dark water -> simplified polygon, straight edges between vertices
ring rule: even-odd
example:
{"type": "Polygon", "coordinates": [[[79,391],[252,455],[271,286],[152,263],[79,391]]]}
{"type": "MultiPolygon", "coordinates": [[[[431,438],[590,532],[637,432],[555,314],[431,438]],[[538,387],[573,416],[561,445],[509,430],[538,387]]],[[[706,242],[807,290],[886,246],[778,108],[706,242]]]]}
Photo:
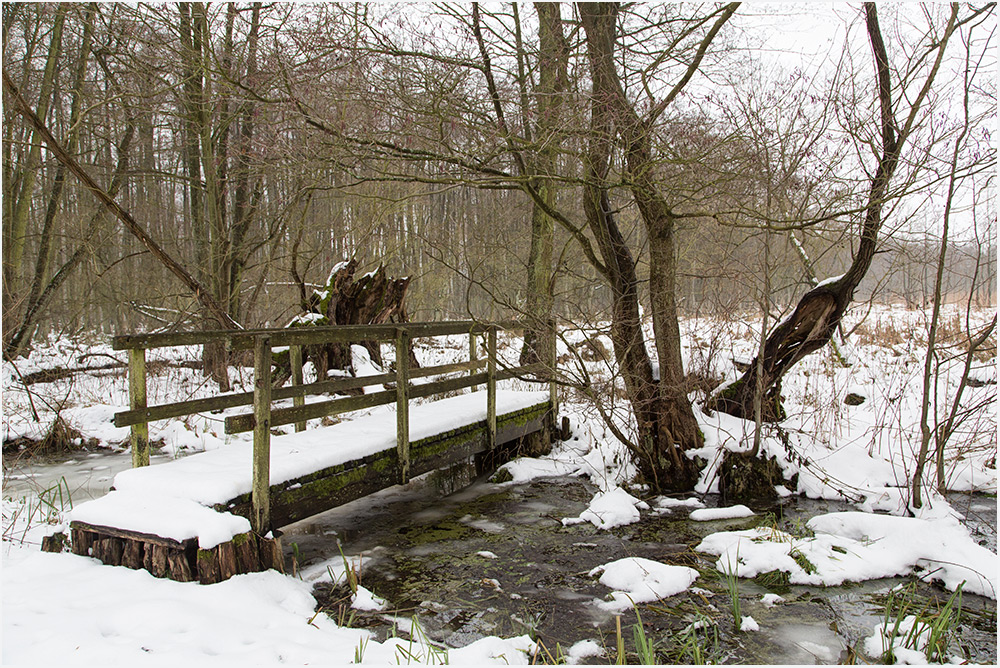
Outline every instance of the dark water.
{"type": "MultiPolygon", "coordinates": [[[[509,636],[529,633],[546,648],[539,660],[550,663],[576,642],[590,639],[606,649],[605,657],[587,659],[591,663],[614,663],[619,622],[630,662],[636,663],[632,629],[638,622],[636,611],[623,612],[620,620],[593,604],[610,591],[587,573],[596,566],[631,555],[696,568],[700,574],[691,591],[637,608],[646,634],[654,643],[661,663],[694,663],[682,644],[682,631],[697,619],[709,619],[716,638],[701,643],[712,662],[767,664],[822,664],[873,660],[855,654],[883,614],[885,592],[909,579],[885,579],[833,588],[769,585],[749,580],[738,581],[742,615],[750,615],[761,625],[758,633],[735,633],[727,594],[711,557],[692,551],[704,535],[718,531],[749,528],[763,521],[790,530],[817,514],[854,509],[846,504],[790,497],[780,506],[756,508],[757,517],[713,522],[691,522],[683,509],[659,516],[644,512],[642,522],[606,531],[587,523],[564,527],[561,518],[579,516],[597,490],[582,478],[552,478],[521,484],[495,485],[481,479],[462,491],[441,498],[419,484],[396,488],[287,527],[283,541],[290,561],[295,548],[300,569],[344,554],[365,556],[360,583],[390,603],[382,613],[355,613],[350,623],[374,629],[382,639],[393,632],[392,618],[416,619],[431,639],[456,648],[488,635],[509,636]],[[786,603],[768,608],[759,599],[768,592],[781,594],[786,603]]],[[[969,594],[962,599],[967,618],[949,652],[977,663],[996,663],[996,603],[969,594]]],[[[322,608],[340,622],[349,619],[347,587],[318,584],[315,592],[322,608]]],[[[995,546],[995,499],[978,496],[967,499],[983,533],[992,525],[995,546]],[[992,505],[992,516],[982,508],[992,505]]],[[[925,603],[947,598],[948,592],[919,582],[916,596],[925,603]]],[[[706,505],[715,505],[718,499],[707,497],[706,505]]]]}
{"type": "MultiPolygon", "coordinates": [[[[382,613],[351,612],[347,588],[318,584],[314,590],[322,609],[339,622],[372,628],[382,639],[393,633],[393,619],[418,621],[431,639],[456,648],[488,635],[511,636],[529,633],[546,648],[538,660],[550,664],[577,641],[592,640],[607,651],[604,657],[587,659],[591,663],[614,663],[619,622],[630,662],[637,663],[632,630],[639,620],[635,611],[625,611],[619,620],[593,603],[610,591],[587,573],[599,565],[631,555],[696,568],[700,574],[691,591],[637,608],[646,634],[654,643],[661,663],[696,663],[684,647],[682,631],[697,619],[710,620],[709,640],[701,640],[702,659],[728,663],[791,664],[870,662],[878,658],[855,655],[882,615],[888,590],[915,579],[884,579],[832,588],[791,586],[747,580],[738,581],[742,614],[751,616],[761,625],[758,633],[735,633],[728,596],[711,557],[692,551],[705,535],[718,531],[745,529],[763,521],[793,533],[815,514],[855,509],[846,504],[791,497],[778,506],[756,507],[757,517],[711,522],[690,522],[684,509],[661,515],[643,511],[643,521],[606,532],[588,523],[563,527],[562,518],[579,516],[598,490],[584,478],[537,479],[529,483],[500,485],[473,479],[471,470],[451,475],[427,476],[405,487],[392,488],[285,528],[286,560],[302,569],[337,558],[365,556],[360,583],[390,603],[382,613]],[[767,608],[759,599],[768,592],[780,594],[787,602],[767,608]]],[[[105,494],[115,472],[130,466],[130,454],[80,453],[27,463],[5,456],[4,494],[12,496],[53,488],[60,482],[76,502],[105,494]]],[[[963,597],[963,620],[949,653],[975,663],[997,663],[996,602],[968,594],[963,597]]],[[[996,551],[997,501],[985,495],[951,494],[949,499],[979,543],[996,551]]],[[[950,594],[938,587],[916,582],[916,603],[933,609],[950,594]]],[[[704,503],[713,507],[719,499],[709,496],[704,503]]]]}

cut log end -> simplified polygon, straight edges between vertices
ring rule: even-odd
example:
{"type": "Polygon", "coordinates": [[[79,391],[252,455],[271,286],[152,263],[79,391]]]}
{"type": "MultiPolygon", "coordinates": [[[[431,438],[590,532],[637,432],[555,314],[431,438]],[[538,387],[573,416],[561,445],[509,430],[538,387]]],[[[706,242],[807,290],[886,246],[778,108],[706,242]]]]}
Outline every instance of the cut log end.
{"type": "MultiPolygon", "coordinates": [[[[251,532],[237,535],[233,539],[209,549],[198,549],[196,538],[172,545],[164,539],[115,530],[115,535],[103,533],[93,527],[72,526],[71,551],[75,554],[94,558],[108,565],[147,570],[152,576],[183,582],[197,581],[203,584],[215,584],[236,575],[273,569],[284,573],[284,561],[279,538],[260,538],[251,532]]],[[[59,552],[57,539],[43,542],[43,550],[59,552]]]]}

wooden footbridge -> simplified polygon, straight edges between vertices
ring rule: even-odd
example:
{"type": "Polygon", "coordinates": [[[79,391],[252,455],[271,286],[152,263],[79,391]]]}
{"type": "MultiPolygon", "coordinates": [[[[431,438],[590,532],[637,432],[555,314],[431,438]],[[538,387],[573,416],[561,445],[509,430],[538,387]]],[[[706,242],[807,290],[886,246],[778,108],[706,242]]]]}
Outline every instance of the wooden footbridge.
{"type": "Polygon", "coordinates": [[[284,567],[277,528],[432,471],[474,459],[480,472],[494,467],[526,448],[533,453],[547,450],[557,411],[556,387],[550,370],[540,364],[504,368],[497,355],[497,331],[523,329],[518,323],[488,324],[466,321],[369,326],[312,327],[117,336],[113,348],[129,352],[130,409],[115,414],[115,425],[131,427],[133,468],[119,473],[108,496],[76,506],[71,515],[73,553],[95,557],[105,563],[149,570],[154,575],[183,581],[218,582],[238,573],[284,567]],[[152,406],[146,403],[145,351],[154,348],[221,343],[231,350],[254,350],[254,391],[152,406]],[[252,412],[226,417],[226,434],[253,431],[252,443],[245,441],[149,467],[148,422],[242,406],[252,406],[252,412]],[[392,373],[303,383],[302,347],[336,342],[347,345],[366,341],[395,343],[396,365],[392,373]],[[416,338],[461,334],[469,337],[469,361],[412,369],[409,363],[410,342],[416,338]],[[306,420],[393,404],[396,414],[381,412],[306,431],[306,420]],[[291,364],[291,385],[272,388],[273,353],[287,347],[291,364]],[[497,382],[513,378],[546,384],[540,392],[497,390],[497,382]],[[375,387],[363,394],[309,401],[305,398],[375,387]],[[467,388],[473,392],[416,405],[414,399],[435,397],[467,388]],[[273,428],[294,423],[296,433],[272,436],[273,428]],[[272,402],[291,399],[293,406],[273,408],[272,402]],[[485,358],[477,352],[485,344],[485,358]]]}

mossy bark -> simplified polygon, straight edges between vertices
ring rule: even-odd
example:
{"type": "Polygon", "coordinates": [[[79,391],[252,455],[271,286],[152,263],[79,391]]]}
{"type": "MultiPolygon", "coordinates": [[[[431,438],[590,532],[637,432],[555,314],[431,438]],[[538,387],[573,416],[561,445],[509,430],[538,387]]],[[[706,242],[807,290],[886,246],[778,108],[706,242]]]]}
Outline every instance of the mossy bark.
{"type": "Polygon", "coordinates": [[[726,451],[719,472],[719,489],[724,503],[767,502],[777,500],[778,494],[775,487],[784,483],[783,473],[775,458],[759,458],[748,452],[730,452],[726,451]]]}

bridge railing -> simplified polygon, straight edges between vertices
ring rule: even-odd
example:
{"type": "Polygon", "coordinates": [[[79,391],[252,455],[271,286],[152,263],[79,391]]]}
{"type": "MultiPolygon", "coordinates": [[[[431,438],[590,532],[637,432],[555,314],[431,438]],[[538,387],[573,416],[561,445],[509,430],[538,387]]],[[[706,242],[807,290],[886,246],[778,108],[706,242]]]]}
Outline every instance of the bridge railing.
{"type": "MultiPolygon", "coordinates": [[[[525,324],[517,321],[486,323],[470,321],[211,331],[114,336],[113,349],[129,351],[129,410],[115,413],[115,426],[130,426],[133,467],[149,465],[148,422],[242,406],[253,406],[252,412],[225,418],[225,430],[228,434],[253,431],[253,462],[252,525],[259,533],[269,530],[270,428],[294,423],[297,432],[305,429],[306,420],[395,403],[397,407],[397,450],[403,483],[409,480],[409,400],[485,385],[487,392],[487,438],[490,449],[496,444],[496,382],[514,377],[548,384],[553,418],[557,409],[556,386],[552,370],[542,363],[510,367],[502,366],[497,357],[497,331],[523,331],[525,324]],[[147,406],[145,351],[149,349],[224,342],[229,350],[254,350],[254,391],[151,406],[147,406]],[[303,383],[302,346],[335,343],[351,344],[366,341],[395,343],[396,367],[392,373],[303,383]],[[410,369],[409,351],[412,338],[464,334],[469,336],[469,361],[410,369]],[[291,366],[291,386],[272,388],[273,349],[288,346],[291,366]],[[393,384],[393,389],[306,404],[306,396],[393,384]],[[413,385],[411,381],[425,377],[467,372],[466,376],[413,385]],[[272,401],[293,398],[293,407],[272,409],[272,401]],[[485,338],[486,358],[478,359],[477,337],[485,338]]],[[[548,340],[551,358],[555,360],[554,322],[548,340]]]]}

